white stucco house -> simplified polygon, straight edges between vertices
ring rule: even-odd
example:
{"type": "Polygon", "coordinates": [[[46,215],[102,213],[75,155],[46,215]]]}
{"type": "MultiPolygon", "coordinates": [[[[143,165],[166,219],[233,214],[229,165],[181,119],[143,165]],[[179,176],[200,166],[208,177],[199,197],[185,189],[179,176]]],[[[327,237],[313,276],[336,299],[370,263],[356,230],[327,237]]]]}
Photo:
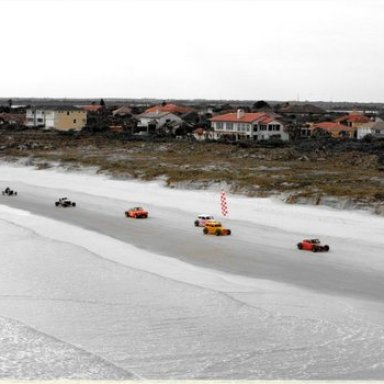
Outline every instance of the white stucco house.
{"type": "Polygon", "coordinates": [[[216,140],[223,137],[227,137],[236,140],[267,140],[273,138],[280,139],[284,141],[289,140],[289,135],[285,128],[283,123],[276,114],[266,112],[246,113],[239,109],[236,113],[227,113],[222,115],[218,115],[210,119],[214,133],[214,137],[216,140]]]}

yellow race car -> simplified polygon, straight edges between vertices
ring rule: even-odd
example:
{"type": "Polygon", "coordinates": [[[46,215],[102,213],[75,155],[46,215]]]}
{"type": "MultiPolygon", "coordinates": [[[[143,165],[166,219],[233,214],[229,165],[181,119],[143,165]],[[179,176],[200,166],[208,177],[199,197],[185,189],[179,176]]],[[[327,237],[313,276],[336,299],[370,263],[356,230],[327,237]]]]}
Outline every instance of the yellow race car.
{"type": "Polygon", "coordinates": [[[203,232],[205,234],[210,234],[214,235],[219,236],[231,235],[231,230],[223,227],[220,221],[214,220],[207,220],[204,227],[203,232]]]}

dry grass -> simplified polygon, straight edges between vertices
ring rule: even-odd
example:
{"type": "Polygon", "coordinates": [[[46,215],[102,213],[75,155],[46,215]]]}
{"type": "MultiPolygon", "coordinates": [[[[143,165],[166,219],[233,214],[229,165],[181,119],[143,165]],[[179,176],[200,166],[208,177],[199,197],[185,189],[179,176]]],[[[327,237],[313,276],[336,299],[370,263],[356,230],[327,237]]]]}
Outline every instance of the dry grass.
{"type": "MultiPolygon", "coordinates": [[[[295,198],[302,197],[318,201],[325,196],[334,196],[367,201],[383,201],[383,173],[378,166],[376,156],[352,152],[332,153],[331,155],[310,153],[303,161],[303,155],[293,148],[250,148],[246,149],[235,146],[212,143],[198,143],[176,142],[169,143],[127,142],[92,137],[80,140],[51,136],[38,148],[18,150],[16,145],[0,152],[3,157],[29,157],[40,160],[40,168],[48,167],[50,162],[58,162],[71,166],[90,166],[117,176],[130,177],[150,180],[162,177],[167,180],[168,185],[192,181],[205,183],[218,181],[228,183],[233,191],[255,196],[263,196],[275,193],[290,193],[295,198]]],[[[20,136],[19,141],[26,140],[20,136]]],[[[15,136],[14,141],[18,144],[15,136]]]]}

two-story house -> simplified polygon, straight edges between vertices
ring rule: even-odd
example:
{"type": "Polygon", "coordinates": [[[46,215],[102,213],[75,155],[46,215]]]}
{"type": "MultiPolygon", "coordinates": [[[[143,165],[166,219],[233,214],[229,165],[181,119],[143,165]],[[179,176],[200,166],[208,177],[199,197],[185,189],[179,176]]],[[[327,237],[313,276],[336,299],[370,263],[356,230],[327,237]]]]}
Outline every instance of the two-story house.
{"type": "Polygon", "coordinates": [[[218,115],[210,119],[214,133],[214,138],[217,139],[225,137],[235,140],[267,140],[273,138],[280,139],[284,141],[290,140],[283,123],[276,114],[264,112],[246,113],[239,109],[237,112],[218,115]]]}
{"type": "Polygon", "coordinates": [[[33,108],[27,109],[26,114],[26,126],[31,127],[40,127],[44,129],[54,129],[64,131],[72,130],[79,131],[86,125],[87,119],[87,112],[79,108],[71,106],[48,106],[44,107],[41,106],[33,108]]]}
{"type": "Polygon", "coordinates": [[[370,122],[370,118],[361,113],[355,111],[347,115],[335,119],[335,122],[346,126],[349,127],[356,129],[362,125],[367,123],[370,122]]]}

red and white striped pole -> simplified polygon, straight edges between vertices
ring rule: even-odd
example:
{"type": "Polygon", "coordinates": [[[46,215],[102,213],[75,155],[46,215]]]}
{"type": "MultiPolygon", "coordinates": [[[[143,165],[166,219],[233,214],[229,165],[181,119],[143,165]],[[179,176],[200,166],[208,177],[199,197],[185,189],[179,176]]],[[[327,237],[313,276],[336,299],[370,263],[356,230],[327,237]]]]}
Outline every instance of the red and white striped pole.
{"type": "Polygon", "coordinates": [[[225,191],[221,191],[220,198],[221,212],[223,216],[227,216],[228,214],[229,213],[228,208],[227,200],[225,191]]]}

